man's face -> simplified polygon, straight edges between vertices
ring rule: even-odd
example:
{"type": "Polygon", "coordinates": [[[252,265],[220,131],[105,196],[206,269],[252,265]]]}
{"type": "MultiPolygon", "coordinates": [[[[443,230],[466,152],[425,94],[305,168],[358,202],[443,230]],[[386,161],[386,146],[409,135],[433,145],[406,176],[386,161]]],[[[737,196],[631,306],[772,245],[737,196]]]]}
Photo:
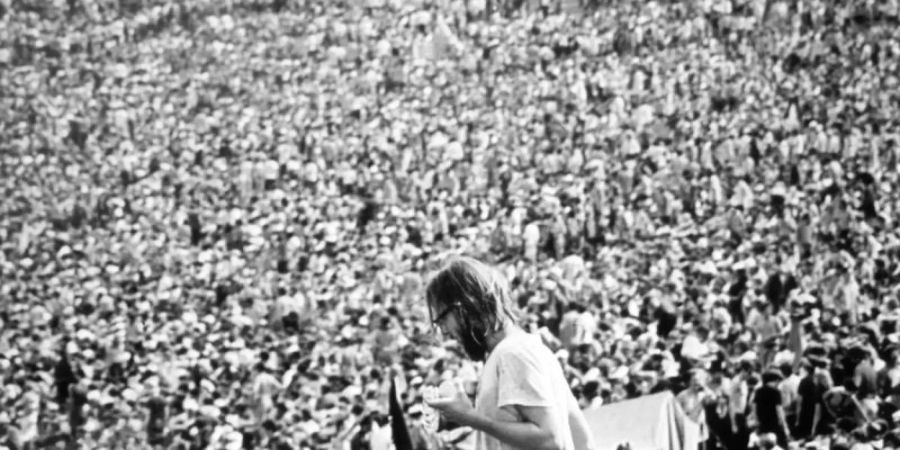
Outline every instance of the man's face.
{"type": "Polygon", "coordinates": [[[442,335],[454,339],[461,344],[467,355],[471,359],[477,361],[483,361],[487,353],[486,338],[487,330],[475,324],[477,323],[462,317],[459,303],[454,303],[448,306],[441,305],[431,306],[432,316],[432,323],[440,331],[442,335]]]}
{"type": "Polygon", "coordinates": [[[459,307],[458,304],[452,304],[450,305],[429,305],[429,310],[433,327],[443,335],[455,339],[457,336],[458,324],[455,310],[459,307]]]}
{"type": "Polygon", "coordinates": [[[694,390],[698,391],[702,390],[705,381],[705,377],[699,372],[692,376],[691,381],[691,386],[694,390]]]}
{"type": "Polygon", "coordinates": [[[644,395],[645,395],[649,394],[652,388],[652,386],[649,381],[650,380],[644,379],[643,379],[639,381],[638,386],[638,390],[644,395]]]}

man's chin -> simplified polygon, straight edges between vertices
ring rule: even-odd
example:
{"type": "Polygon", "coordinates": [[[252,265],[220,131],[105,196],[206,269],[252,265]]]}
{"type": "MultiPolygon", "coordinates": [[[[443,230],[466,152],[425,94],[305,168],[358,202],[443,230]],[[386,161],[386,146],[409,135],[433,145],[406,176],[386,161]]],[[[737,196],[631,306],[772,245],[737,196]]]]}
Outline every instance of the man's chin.
{"type": "Polygon", "coordinates": [[[484,361],[487,352],[485,348],[473,342],[470,342],[466,340],[462,340],[462,346],[465,352],[470,359],[474,361],[484,361]]]}
{"type": "Polygon", "coordinates": [[[471,361],[483,361],[484,359],[484,354],[482,353],[474,353],[467,351],[466,350],[467,355],[471,361]]]}

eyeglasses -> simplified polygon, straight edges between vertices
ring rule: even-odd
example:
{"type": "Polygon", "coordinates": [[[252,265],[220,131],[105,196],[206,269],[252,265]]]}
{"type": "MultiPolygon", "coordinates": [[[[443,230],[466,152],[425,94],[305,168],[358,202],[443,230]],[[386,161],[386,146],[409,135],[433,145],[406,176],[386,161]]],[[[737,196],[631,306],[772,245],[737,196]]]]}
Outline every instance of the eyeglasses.
{"type": "Polygon", "coordinates": [[[439,327],[447,316],[460,304],[454,303],[442,311],[436,318],[432,320],[432,325],[438,327],[439,327]]]}

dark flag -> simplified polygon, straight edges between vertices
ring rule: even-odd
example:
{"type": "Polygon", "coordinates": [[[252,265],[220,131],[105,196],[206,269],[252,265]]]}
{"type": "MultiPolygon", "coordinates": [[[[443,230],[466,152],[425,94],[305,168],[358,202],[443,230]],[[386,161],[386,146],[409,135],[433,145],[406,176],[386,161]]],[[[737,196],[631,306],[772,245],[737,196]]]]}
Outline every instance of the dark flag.
{"type": "Polygon", "coordinates": [[[392,439],[394,444],[395,450],[413,450],[412,439],[406,424],[406,420],[399,398],[396,385],[396,379],[392,378],[391,383],[389,403],[389,411],[392,433],[392,439]]]}

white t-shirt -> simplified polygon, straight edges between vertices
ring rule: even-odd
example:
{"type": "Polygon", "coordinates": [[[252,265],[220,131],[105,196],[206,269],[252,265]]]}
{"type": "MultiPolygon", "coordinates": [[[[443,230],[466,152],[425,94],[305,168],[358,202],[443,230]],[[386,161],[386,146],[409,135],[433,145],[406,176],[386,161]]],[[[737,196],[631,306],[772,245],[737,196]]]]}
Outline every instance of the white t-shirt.
{"type": "Polygon", "coordinates": [[[540,231],[538,226],[533,222],[525,226],[523,234],[523,238],[527,246],[537,246],[540,240],[540,231]]]}
{"type": "Polygon", "coordinates": [[[708,356],[709,348],[703,343],[699,339],[696,335],[691,334],[684,338],[684,340],[682,344],[681,355],[690,359],[700,360],[708,356]]]}
{"type": "Polygon", "coordinates": [[[373,426],[373,430],[370,434],[370,448],[373,450],[389,450],[393,448],[391,444],[391,427],[388,425],[380,428],[377,424],[373,426]]]}
{"type": "MultiPolygon", "coordinates": [[[[568,450],[575,449],[569,426],[567,402],[571,393],[559,363],[549,349],[542,342],[539,336],[526,333],[522,331],[516,331],[501,341],[488,357],[480,377],[475,402],[475,408],[477,412],[495,420],[522,422],[525,419],[502,407],[515,405],[548,407],[553,420],[557,422],[557,426],[567,434],[564,448],[568,450]]],[[[516,448],[505,444],[483,432],[477,432],[475,450],[513,450],[516,448]]]]}

